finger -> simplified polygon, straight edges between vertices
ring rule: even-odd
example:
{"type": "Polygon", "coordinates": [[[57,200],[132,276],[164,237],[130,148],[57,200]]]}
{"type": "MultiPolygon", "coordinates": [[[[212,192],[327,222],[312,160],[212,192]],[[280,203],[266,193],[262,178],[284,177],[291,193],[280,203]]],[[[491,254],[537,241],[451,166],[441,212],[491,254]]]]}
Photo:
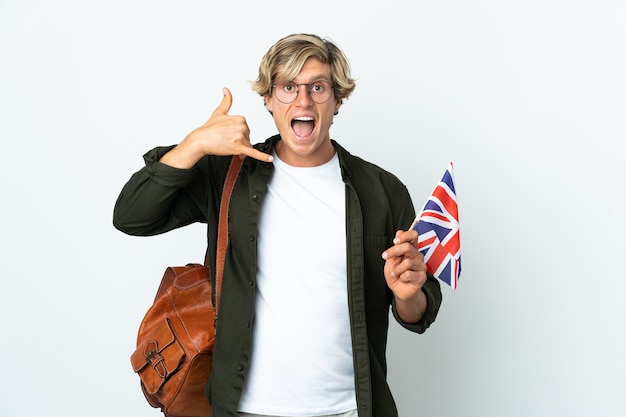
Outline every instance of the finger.
{"type": "Polygon", "coordinates": [[[426,272],[427,268],[426,264],[423,261],[423,256],[421,256],[421,253],[417,253],[420,255],[414,258],[405,258],[398,267],[404,268],[403,272],[409,271],[418,272],[418,273],[422,272],[426,272]]]}
{"type": "Polygon", "coordinates": [[[217,108],[213,111],[212,115],[227,115],[232,105],[232,95],[228,88],[224,87],[223,90],[223,98],[217,108]]]}
{"type": "Polygon", "coordinates": [[[399,279],[403,282],[418,281],[422,281],[424,278],[427,270],[426,265],[422,262],[415,260],[410,260],[406,259],[401,262],[391,271],[391,275],[399,279]]]}
{"type": "Polygon", "coordinates": [[[395,245],[403,243],[408,242],[416,246],[418,239],[418,232],[412,228],[411,230],[405,231],[400,230],[396,232],[396,235],[393,241],[395,245]]]}
{"type": "Polygon", "coordinates": [[[241,154],[244,155],[248,156],[263,162],[272,162],[273,160],[273,156],[266,153],[260,151],[252,147],[244,147],[241,154]]]}
{"type": "Polygon", "coordinates": [[[398,243],[394,238],[394,245],[383,252],[382,256],[384,260],[390,259],[396,257],[405,257],[414,258],[419,257],[420,254],[414,241],[406,241],[402,239],[398,240],[398,243]]]}

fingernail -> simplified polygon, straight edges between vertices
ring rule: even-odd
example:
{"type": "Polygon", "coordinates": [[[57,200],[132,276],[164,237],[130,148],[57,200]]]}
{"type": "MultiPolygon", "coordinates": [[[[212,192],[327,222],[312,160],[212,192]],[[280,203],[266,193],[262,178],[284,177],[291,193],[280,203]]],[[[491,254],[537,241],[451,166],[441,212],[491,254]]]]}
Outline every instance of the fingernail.
{"type": "Polygon", "coordinates": [[[382,254],[382,258],[386,260],[388,256],[387,252],[383,252],[382,254]]]}

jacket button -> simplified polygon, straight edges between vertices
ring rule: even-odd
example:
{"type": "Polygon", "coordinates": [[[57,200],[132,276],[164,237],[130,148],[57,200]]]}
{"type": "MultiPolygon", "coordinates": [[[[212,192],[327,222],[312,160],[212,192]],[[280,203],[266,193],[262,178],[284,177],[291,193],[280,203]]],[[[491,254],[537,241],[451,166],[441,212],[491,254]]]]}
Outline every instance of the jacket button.
{"type": "Polygon", "coordinates": [[[245,369],[244,368],[241,364],[238,368],[238,371],[241,372],[245,369]]]}
{"type": "Polygon", "coordinates": [[[250,236],[249,238],[249,242],[253,243],[255,241],[255,237],[254,236],[250,236]]]}
{"type": "Polygon", "coordinates": [[[253,201],[257,201],[259,200],[259,196],[256,194],[255,193],[252,197],[253,201]]]}

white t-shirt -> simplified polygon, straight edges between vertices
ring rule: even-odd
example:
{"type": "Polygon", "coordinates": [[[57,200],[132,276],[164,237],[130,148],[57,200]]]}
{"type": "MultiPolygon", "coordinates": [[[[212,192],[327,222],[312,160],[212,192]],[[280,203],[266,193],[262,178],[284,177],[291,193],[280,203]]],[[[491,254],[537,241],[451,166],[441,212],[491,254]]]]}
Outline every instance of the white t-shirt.
{"type": "Polygon", "coordinates": [[[347,284],[345,206],[345,186],[342,179],[337,155],[326,164],[316,167],[293,167],[286,164],[274,155],[275,172],[269,184],[260,219],[256,305],[250,365],[239,406],[239,411],[259,414],[301,416],[309,416],[340,413],[356,408],[353,361],[347,294],[347,284]]]}

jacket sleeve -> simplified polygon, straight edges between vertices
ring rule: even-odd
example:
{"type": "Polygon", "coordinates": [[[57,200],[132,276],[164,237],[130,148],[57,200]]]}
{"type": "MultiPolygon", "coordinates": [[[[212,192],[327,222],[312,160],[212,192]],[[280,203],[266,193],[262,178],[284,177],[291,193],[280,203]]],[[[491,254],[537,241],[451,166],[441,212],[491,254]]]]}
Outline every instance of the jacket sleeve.
{"type": "MultiPolygon", "coordinates": [[[[424,333],[429,326],[435,321],[442,301],[442,295],[439,280],[429,273],[427,273],[427,280],[421,288],[426,297],[427,303],[425,314],[419,322],[414,324],[410,324],[403,321],[398,314],[395,301],[392,296],[392,301],[391,305],[394,318],[402,327],[413,332],[420,333],[424,333]]],[[[398,188],[392,192],[392,198],[396,199],[396,203],[391,206],[399,211],[393,216],[398,220],[394,229],[401,229],[406,230],[412,222],[415,217],[415,211],[408,191],[402,183],[399,183],[398,188]]],[[[393,189],[391,185],[387,185],[387,189],[393,189]]]]}
{"type": "Polygon", "coordinates": [[[124,186],[115,204],[113,216],[113,224],[118,230],[131,235],[146,236],[159,234],[197,221],[206,221],[206,194],[207,184],[202,184],[198,165],[191,169],[179,169],[158,162],[161,157],[174,146],[155,148],[144,155],[145,166],[135,173],[124,186]]]}

